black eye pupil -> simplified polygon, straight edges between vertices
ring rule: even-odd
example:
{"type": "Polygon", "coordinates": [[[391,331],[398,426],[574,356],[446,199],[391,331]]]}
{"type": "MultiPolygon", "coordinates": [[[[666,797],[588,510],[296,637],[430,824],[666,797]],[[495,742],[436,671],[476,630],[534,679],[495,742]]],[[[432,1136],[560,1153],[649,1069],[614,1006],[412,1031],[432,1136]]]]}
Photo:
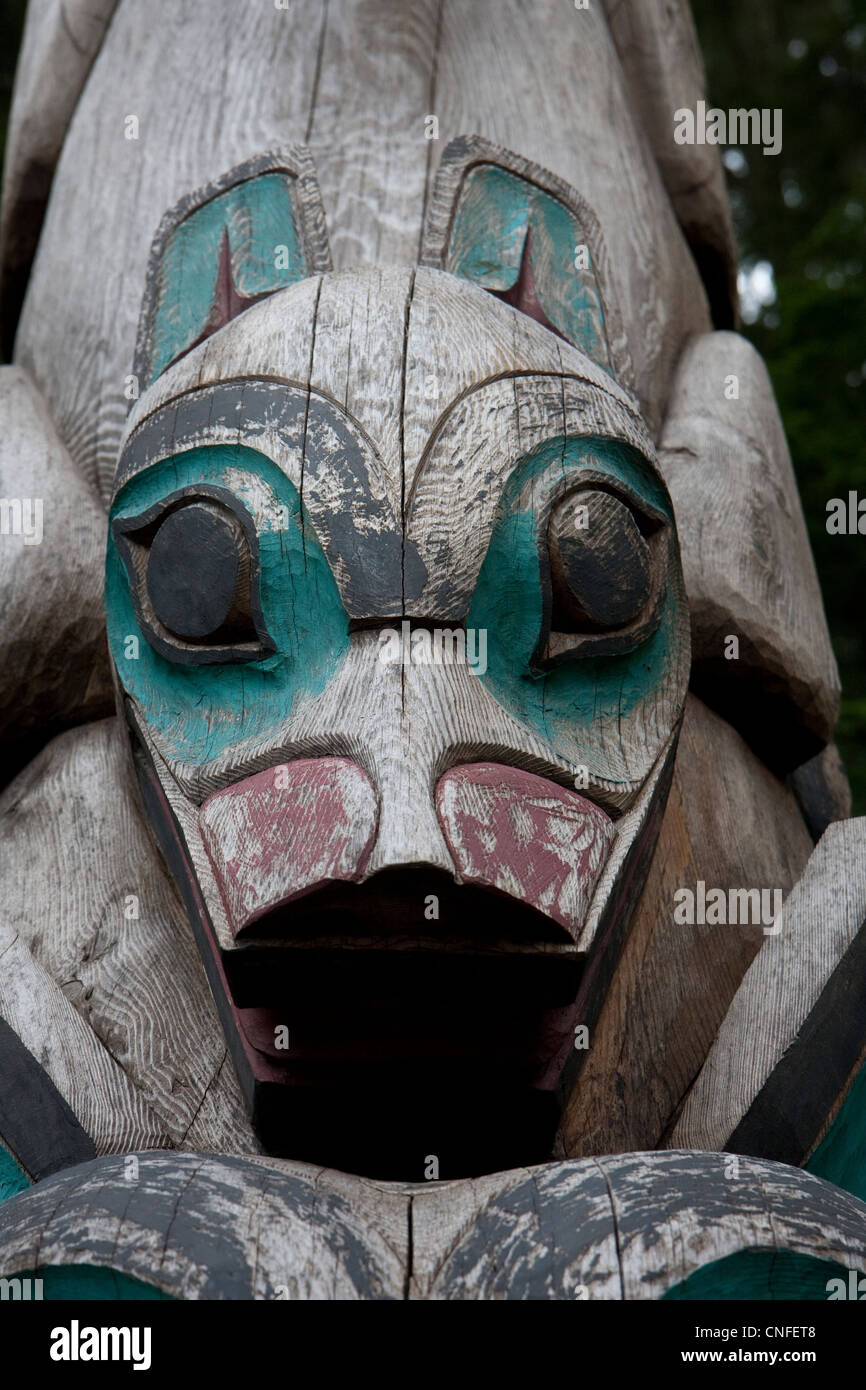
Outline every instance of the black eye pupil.
{"type": "Polygon", "coordinates": [[[566,631],[580,627],[597,631],[621,628],[637,617],[648,603],[651,587],[650,550],[628,506],[607,492],[585,490],[563,501],[552,514],[548,535],[554,598],[553,627],[566,631]]]}
{"type": "Polygon", "coordinates": [[[180,507],[165,517],[154,537],[150,549],[146,581],[148,596],[157,620],[176,637],[193,641],[211,636],[227,625],[235,603],[241,560],[237,523],[216,505],[203,502],[180,507]]]}

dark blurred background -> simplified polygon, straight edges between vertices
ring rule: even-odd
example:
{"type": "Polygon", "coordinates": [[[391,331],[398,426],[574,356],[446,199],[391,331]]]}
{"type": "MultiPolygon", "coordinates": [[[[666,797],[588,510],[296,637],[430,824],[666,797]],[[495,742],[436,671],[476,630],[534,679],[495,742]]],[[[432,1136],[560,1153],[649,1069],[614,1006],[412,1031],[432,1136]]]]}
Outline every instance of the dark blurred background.
{"type": "MultiPolygon", "coordinates": [[[[740,253],[742,329],[766,358],[785,423],[844,687],[838,741],[849,772],[857,815],[866,813],[866,536],[828,535],[826,502],[854,490],[866,498],[866,280],[866,0],[691,0],[707,69],[709,101],[718,107],[777,107],[783,110],[783,148],[777,157],[765,157],[758,149],[726,149],[724,158],[740,253]]],[[[0,141],[3,145],[25,0],[0,0],[0,141]]]]}

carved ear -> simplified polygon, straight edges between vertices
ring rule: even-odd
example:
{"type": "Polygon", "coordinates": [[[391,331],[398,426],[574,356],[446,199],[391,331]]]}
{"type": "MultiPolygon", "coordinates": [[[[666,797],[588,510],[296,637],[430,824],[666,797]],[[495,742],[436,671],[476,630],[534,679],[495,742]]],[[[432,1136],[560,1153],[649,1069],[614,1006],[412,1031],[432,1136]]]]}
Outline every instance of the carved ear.
{"type": "Polygon", "coordinates": [[[611,286],[600,227],[593,211],[572,187],[542,168],[478,136],[461,136],[447,145],[436,178],[422,242],[421,263],[472,281],[547,326],[627,385],[631,385],[631,362],[611,286]]]}
{"type": "Polygon", "coordinates": [[[232,169],[215,182],[180,201],[164,215],[152,245],[138,332],[134,368],[141,391],[151,384],[169,365],[256,301],[305,278],[332,269],[321,197],[312,159],[302,147],[263,154],[232,169]]]}

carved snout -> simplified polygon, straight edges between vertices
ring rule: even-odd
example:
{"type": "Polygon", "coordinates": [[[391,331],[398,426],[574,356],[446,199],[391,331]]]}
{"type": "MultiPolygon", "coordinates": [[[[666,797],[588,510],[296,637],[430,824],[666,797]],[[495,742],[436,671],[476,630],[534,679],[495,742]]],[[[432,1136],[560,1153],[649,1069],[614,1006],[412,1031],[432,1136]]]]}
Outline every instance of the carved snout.
{"type": "MultiPolygon", "coordinates": [[[[348,758],[298,759],[258,773],[211,796],[201,808],[200,828],[235,938],[257,935],[265,918],[316,889],[337,883],[361,882],[374,871],[373,846],[378,847],[378,864],[407,869],[377,840],[393,818],[379,816],[382,798],[365,772],[348,758]]],[[[611,818],[587,799],[523,770],[488,762],[458,766],[442,775],[435,790],[435,812],[449,855],[449,871],[458,882],[494,889],[549,917],[576,939],[615,833],[611,818]]],[[[401,807],[404,817],[414,814],[411,806],[401,807]]]]}

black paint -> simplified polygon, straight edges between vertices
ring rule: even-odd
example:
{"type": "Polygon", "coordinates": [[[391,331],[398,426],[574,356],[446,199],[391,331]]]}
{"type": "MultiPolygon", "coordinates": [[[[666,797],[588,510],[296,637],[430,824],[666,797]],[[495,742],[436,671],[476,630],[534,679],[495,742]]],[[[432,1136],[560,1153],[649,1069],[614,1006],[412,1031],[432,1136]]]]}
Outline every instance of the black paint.
{"type": "Polygon", "coordinates": [[[44,1069],[24,1045],[7,1022],[0,1018],[0,1138],[33,1182],[94,1157],[95,1149],[92,1141],[44,1069]]]}
{"type": "Polygon", "coordinates": [[[225,626],[233,606],[241,562],[238,531],[233,527],[229,518],[207,503],[190,503],[169,514],[160,524],[151,544],[147,572],[147,591],[156,616],[165,627],[182,639],[195,640],[212,636],[225,626]]]}

